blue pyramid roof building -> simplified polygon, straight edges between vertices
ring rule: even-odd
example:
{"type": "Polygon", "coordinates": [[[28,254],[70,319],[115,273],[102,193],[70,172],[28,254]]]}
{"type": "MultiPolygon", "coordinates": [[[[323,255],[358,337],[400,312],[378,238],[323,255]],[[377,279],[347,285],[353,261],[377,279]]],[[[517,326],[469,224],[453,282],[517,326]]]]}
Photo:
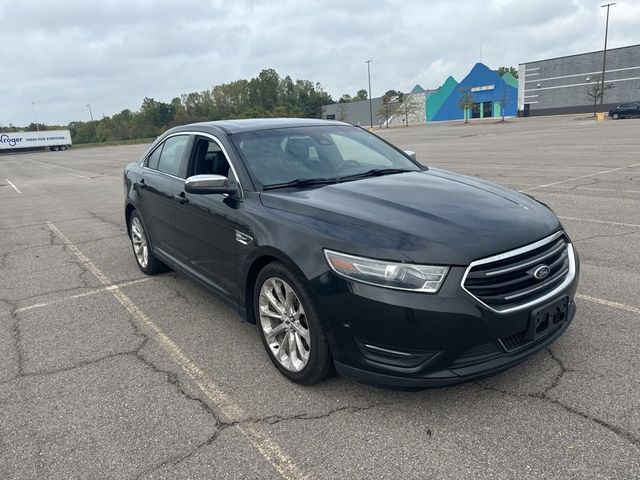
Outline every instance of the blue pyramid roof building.
{"type": "Polygon", "coordinates": [[[435,121],[464,119],[464,113],[459,104],[461,98],[465,92],[469,92],[474,98],[474,102],[486,104],[491,102],[491,116],[501,116],[503,107],[505,116],[515,116],[517,108],[517,90],[493,70],[481,63],[476,63],[464,79],[457,85],[431,118],[435,121]]]}

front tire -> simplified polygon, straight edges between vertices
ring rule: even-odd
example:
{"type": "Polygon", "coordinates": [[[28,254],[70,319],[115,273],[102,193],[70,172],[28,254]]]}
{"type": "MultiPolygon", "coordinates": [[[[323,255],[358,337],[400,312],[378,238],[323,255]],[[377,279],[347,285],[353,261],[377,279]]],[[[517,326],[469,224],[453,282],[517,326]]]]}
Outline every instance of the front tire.
{"type": "Polygon", "coordinates": [[[149,240],[143,223],[138,213],[134,209],[129,218],[129,227],[130,237],[136,262],[141,271],[148,275],[152,275],[166,271],[169,268],[155,256],[151,250],[149,240]]]}
{"type": "Polygon", "coordinates": [[[619,113],[613,113],[612,115],[612,119],[617,120],[620,118],[620,117],[619,113]]]}
{"type": "Polygon", "coordinates": [[[304,385],[312,385],[328,377],[333,371],[333,364],[327,340],[311,297],[302,279],[281,263],[275,262],[266,266],[258,275],[254,295],[254,310],[261,339],[270,359],[282,374],[292,381],[304,385]]]}

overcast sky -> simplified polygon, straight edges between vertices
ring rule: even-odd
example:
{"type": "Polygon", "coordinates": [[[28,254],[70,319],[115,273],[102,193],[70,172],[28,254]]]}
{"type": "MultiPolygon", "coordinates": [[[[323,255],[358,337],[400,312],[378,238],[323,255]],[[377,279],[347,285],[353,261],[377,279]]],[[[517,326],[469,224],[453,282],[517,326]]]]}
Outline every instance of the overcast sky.
{"type": "MultiPolygon", "coordinates": [[[[375,98],[389,89],[408,91],[417,83],[428,89],[438,87],[450,73],[460,80],[478,60],[492,68],[552,57],[603,49],[605,11],[597,0],[243,0],[221,1],[199,0],[113,0],[89,1],[65,0],[0,0],[0,125],[26,125],[34,120],[34,106],[39,123],[64,124],[74,120],[89,120],[88,103],[95,118],[116,113],[125,108],[138,110],[145,95],[166,102],[181,94],[208,89],[216,84],[254,76],[263,68],[275,68],[281,76],[318,81],[336,100],[344,93],[352,94],[367,86],[366,59],[371,59],[372,94],[375,98]]],[[[609,46],[614,47],[640,43],[640,0],[620,0],[611,8],[609,46]]]]}

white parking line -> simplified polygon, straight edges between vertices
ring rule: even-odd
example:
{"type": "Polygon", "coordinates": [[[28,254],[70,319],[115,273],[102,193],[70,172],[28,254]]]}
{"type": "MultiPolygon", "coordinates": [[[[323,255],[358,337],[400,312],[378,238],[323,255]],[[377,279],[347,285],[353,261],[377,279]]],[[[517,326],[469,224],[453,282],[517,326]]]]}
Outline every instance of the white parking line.
{"type": "MultiPolygon", "coordinates": [[[[123,293],[117,285],[112,284],[107,276],[53,224],[49,221],[48,226],[51,230],[95,277],[104,285],[131,315],[135,322],[144,330],[153,336],[155,340],[165,351],[169,356],[215,405],[218,409],[230,422],[239,421],[248,417],[247,412],[221,389],[188,355],[130,299],[123,293]]],[[[272,437],[260,430],[258,425],[252,423],[240,424],[236,426],[263,456],[279,473],[284,479],[297,479],[308,478],[307,474],[303,472],[272,437]]]]}
{"type": "Polygon", "coordinates": [[[8,182],[8,183],[17,193],[22,194],[22,193],[15,184],[14,184],[8,179],[5,180],[8,182]]]}
{"type": "Polygon", "coordinates": [[[610,188],[597,188],[577,186],[578,187],[570,186],[558,186],[553,188],[567,189],[571,190],[574,189],[579,190],[598,191],[602,191],[622,193],[640,193],[640,190],[625,190],[610,188]]]}
{"type": "Polygon", "coordinates": [[[563,216],[558,216],[559,219],[563,220],[578,221],[596,223],[600,224],[613,225],[627,227],[636,228],[640,228],[640,224],[634,224],[618,222],[606,221],[598,220],[594,219],[582,218],[563,216]]]}
{"type": "Polygon", "coordinates": [[[110,292],[115,288],[120,288],[145,282],[151,280],[151,278],[144,278],[135,280],[102,287],[93,289],[89,291],[57,299],[52,301],[33,304],[21,307],[16,309],[14,313],[19,313],[35,309],[42,308],[72,300],[94,295],[105,292],[110,292]]]}
{"type": "Polygon", "coordinates": [[[91,179],[91,177],[81,175],[72,173],[69,174],[71,175],[78,178],[87,179],[91,179]]]}
{"type": "Polygon", "coordinates": [[[627,311],[632,312],[630,313],[640,314],[640,308],[633,306],[621,303],[590,296],[581,294],[576,295],[577,298],[600,304],[609,307],[627,311]]]}
{"type": "Polygon", "coordinates": [[[575,177],[559,181],[533,187],[522,190],[523,191],[530,191],[557,185],[580,179],[593,177],[596,176],[621,170],[638,166],[640,166],[640,163],[636,163],[629,165],[625,166],[593,173],[575,177]]]}

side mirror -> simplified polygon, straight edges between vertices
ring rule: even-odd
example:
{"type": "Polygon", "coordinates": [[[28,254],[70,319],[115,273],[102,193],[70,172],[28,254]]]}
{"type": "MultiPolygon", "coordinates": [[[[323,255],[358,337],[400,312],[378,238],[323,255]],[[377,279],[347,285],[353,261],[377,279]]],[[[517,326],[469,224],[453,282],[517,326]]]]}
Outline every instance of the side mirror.
{"type": "Polygon", "coordinates": [[[229,180],[227,177],[220,175],[195,175],[185,179],[185,192],[193,194],[221,194],[225,193],[230,194],[237,192],[237,186],[234,184],[230,184],[229,180]]]}
{"type": "Polygon", "coordinates": [[[406,150],[403,152],[408,156],[414,160],[417,160],[416,155],[416,153],[414,151],[406,150]]]}

